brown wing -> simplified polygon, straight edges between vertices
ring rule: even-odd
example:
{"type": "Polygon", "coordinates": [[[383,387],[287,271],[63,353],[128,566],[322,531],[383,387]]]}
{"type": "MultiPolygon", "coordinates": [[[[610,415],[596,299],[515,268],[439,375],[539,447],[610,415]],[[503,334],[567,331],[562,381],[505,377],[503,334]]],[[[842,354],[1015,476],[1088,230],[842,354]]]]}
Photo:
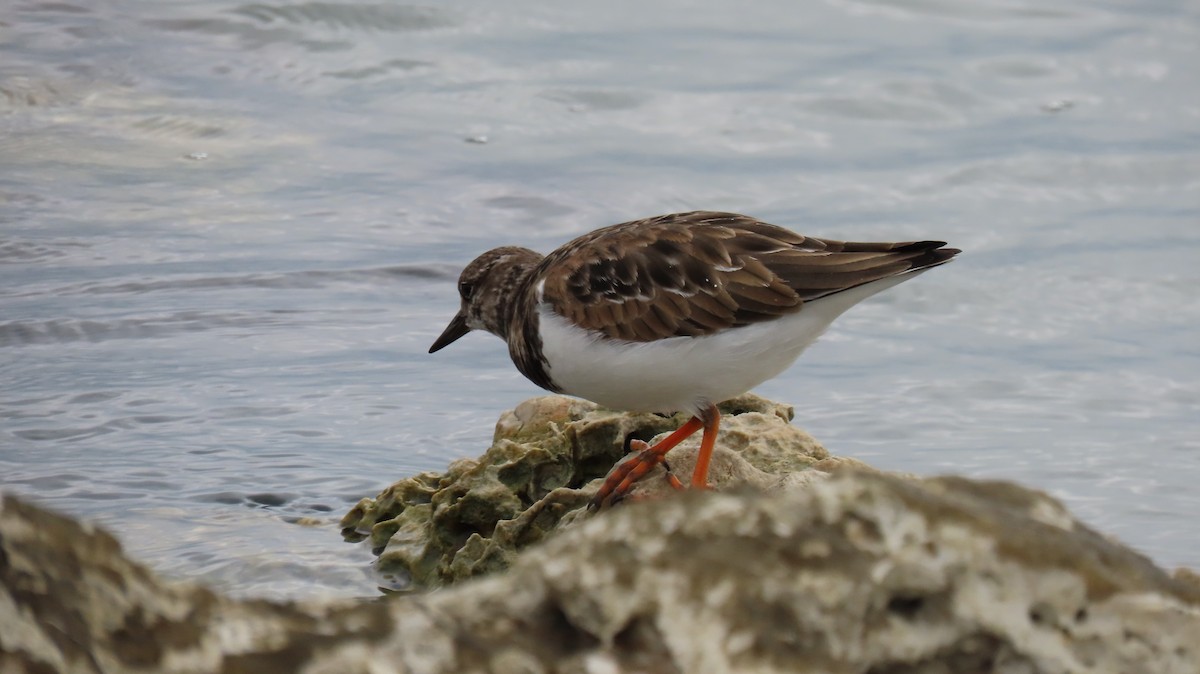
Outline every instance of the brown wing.
{"type": "Polygon", "coordinates": [[[576,325],[619,339],[642,342],[673,336],[710,334],[721,329],[773,319],[799,311],[804,302],[907,271],[943,263],[960,251],[942,248],[943,242],[852,243],[806,237],[740,214],[693,211],[608,226],[571,242],[544,258],[538,271],[554,271],[544,276],[543,298],[556,312],[576,325]]]}

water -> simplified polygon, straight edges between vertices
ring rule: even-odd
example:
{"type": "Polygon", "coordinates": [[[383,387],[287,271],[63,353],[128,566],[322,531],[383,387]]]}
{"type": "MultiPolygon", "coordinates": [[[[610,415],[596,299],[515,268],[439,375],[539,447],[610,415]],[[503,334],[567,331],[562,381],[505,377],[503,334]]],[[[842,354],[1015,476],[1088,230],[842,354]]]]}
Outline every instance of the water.
{"type": "Polygon", "coordinates": [[[487,247],[515,242],[545,251],[596,226],[665,212],[701,208],[741,211],[815,235],[849,239],[941,237],[968,251],[958,261],[854,309],[794,368],[759,391],[797,405],[798,421],[835,451],[891,469],[1015,479],[1063,498],[1078,515],[1168,565],[1200,566],[1200,347],[1200,69],[1200,12],[1193,3],[863,1],[731,3],[439,3],[429,6],[338,2],[278,3],[30,0],[5,4],[0,15],[0,487],[113,528],[133,554],[168,576],[199,579],[242,596],[372,595],[365,549],[340,543],[335,521],[352,503],[401,477],[482,451],[499,412],[538,392],[513,369],[499,340],[473,335],[432,357],[424,352],[456,308],[454,279],[460,266],[487,247]]]}

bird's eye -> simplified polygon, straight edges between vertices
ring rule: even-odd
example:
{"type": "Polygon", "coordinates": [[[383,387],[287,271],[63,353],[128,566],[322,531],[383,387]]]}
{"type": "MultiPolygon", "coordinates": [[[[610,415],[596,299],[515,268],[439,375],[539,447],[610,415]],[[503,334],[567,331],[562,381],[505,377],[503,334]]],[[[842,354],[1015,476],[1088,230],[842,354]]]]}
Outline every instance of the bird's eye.
{"type": "Polygon", "coordinates": [[[458,284],[458,289],[461,297],[465,299],[469,299],[474,289],[472,284],[470,282],[462,281],[458,284]]]}

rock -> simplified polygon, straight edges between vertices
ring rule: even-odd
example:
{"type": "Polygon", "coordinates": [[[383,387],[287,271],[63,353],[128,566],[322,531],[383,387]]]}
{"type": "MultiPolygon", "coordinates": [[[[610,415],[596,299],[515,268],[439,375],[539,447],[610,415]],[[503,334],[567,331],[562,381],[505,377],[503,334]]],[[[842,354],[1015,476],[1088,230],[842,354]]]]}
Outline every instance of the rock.
{"type": "MultiPolygon", "coordinates": [[[[684,423],[686,415],[665,418],[656,415],[616,413],[582,400],[560,396],[545,396],[529,400],[499,417],[492,445],[480,459],[456,461],[444,474],[426,473],[393,484],[373,499],[363,499],[341,520],[345,535],[352,541],[367,536],[379,557],[375,569],[381,584],[393,589],[421,589],[435,587],[507,568],[518,550],[544,539],[549,533],[581,516],[604,475],[627,453],[631,439],[653,441],[684,423]]],[[[743,485],[770,491],[803,482],[848,460],[835,459],[811,436],[791,424],[793,408],[749,394],[722,403],[722,426],[710,471],[710,482],[717,491],[743,485]]],[[[673,470],[686,477],[691,474],[699,444],[698,434],[667,455],[673,470]]],[[[662,497],[669,490],[661,466],[638,484],[630,499],[662,497]]]]}
{"type": "Polygon", "coordinates": [[[1200,589],[1187,572],[1173,577],[1129,549],[1082,525],[1051,497],[1010,484],[950,477],[919,480],[850,469],[800,487],[771,492],[743,489],[722,493],[691,492],[603,511],[518,554],[507,570],[430,593],[361,603],[236,601],[190,585],[168,584],[124,557],[113,537],[6,496],[0,515],[0,672],[303,672],[346,674],[373,672],[712,672],[1008,673],[1041,674],[1142,672],[1188,674],[1200,671],[1200,589]]]}

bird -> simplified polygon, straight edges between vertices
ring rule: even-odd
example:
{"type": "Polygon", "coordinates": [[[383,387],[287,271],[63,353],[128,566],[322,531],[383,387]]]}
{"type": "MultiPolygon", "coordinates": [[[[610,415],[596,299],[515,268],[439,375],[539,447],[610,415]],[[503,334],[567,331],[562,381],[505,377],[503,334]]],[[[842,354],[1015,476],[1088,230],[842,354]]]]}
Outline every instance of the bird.
{"type": "MultiPolygon", "coordinates": [[[[962,251],[940,241],[850,242],[806,236],[746,215],[708,210],[655,216],[604,227],[578,237],[546,255],[522,247],[506,246],[486,251],[464,267],[458,279],[459,310],[428,350],[433,354],[476,329],[503,338],[516,369],[542,389],[582,398],[614,410],[691,415],[683,425],[653,446],[642,442],[610,471],[589,505],[594,508],[617,503],[676,445],[699,430],[703,433],[690,486],[707,490],[707,475],[721,420],[717,405],[783,373],[845,310],[871,296],[947,262],[962,251]]],[[[685,486],[668,471],[668,478],[677,489],[685,486]]]]}

